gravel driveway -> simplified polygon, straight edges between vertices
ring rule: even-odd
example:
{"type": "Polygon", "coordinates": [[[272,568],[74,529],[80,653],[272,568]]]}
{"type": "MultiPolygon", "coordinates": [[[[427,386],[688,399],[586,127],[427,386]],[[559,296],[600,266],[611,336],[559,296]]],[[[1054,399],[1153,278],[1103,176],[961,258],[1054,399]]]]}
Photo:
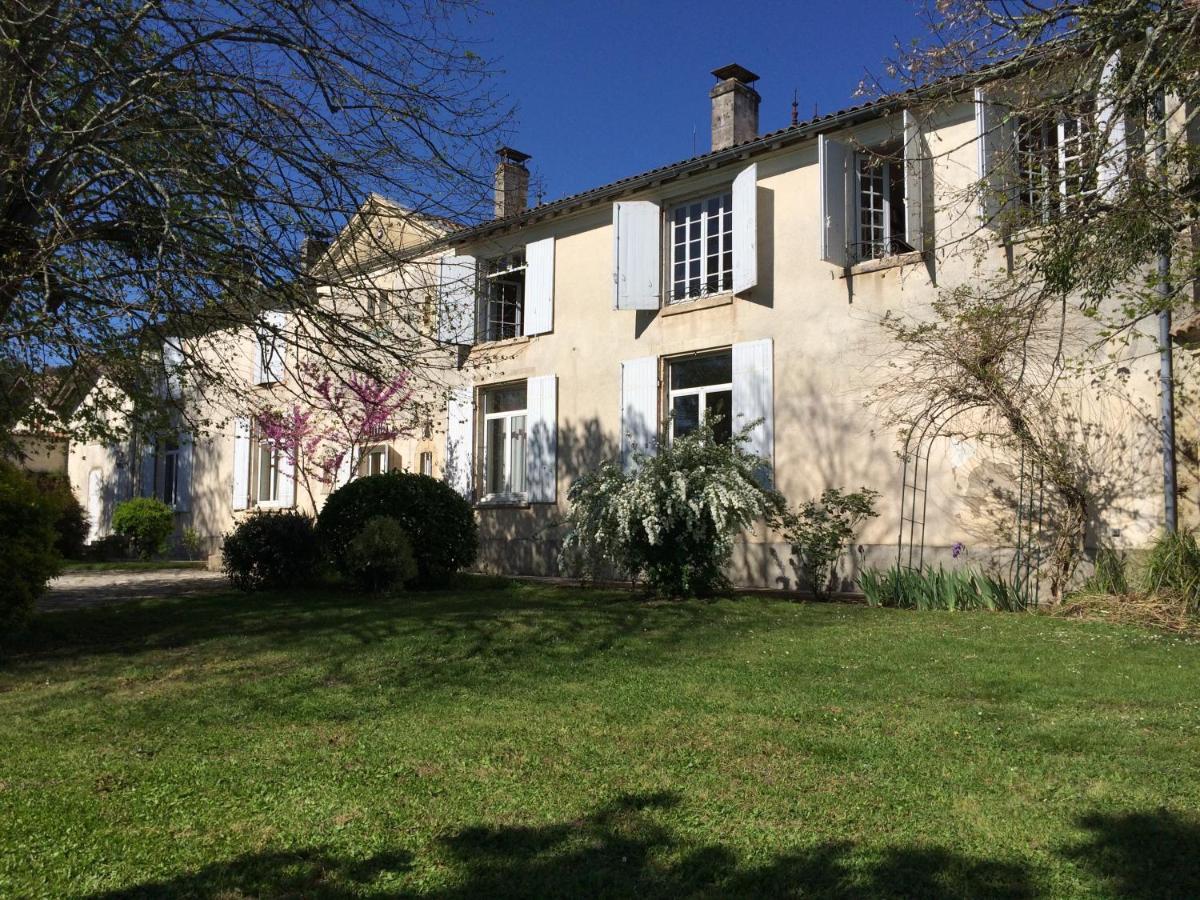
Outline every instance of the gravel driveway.
{"type": "Polygon", "coordinates": [[[110,571],[75,572],[62,575],[51,582],[49,589],[39,603],[39,610],[49,612],[80,608],[149,597],[182,596],[228,589],[229,583],[222,573],[199,569],[163,569],[158,570],[126,572],[110,571]]]}

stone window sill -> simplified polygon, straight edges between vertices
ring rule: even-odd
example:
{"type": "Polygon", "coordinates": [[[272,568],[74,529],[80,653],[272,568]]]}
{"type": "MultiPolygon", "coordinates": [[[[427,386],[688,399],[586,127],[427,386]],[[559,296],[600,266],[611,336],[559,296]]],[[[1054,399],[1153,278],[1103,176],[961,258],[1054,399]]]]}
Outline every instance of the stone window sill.
{"type": "Polygon", "coordinates": [[[522,495],[495,495],[483,498],[475,503],[475,509],[495,509],[499,508],[526,509],[530,507],[528,499],[522,495]]]}
{"type": "Polygon", "coordinates": [[[533,336],[524,336],[491,341],[479,341],[474,346],[483,350],[501,349],[525,344],[530,342],[533,336]]]}
{"type": "Polygon", "coordinates": [[[734,295],[731,291],[712,296],[690,300],[680,301],[663,307],[660,314],[664,317],[683,314],[733,304],[734,295]]]}
{"type": "Polygon", "coordinates": [[[911,251],[878,259],[861,262],[852,266],[839,277],[843,278],[872,273],[922,262],[925,255],[920,251],[911,251]]]}

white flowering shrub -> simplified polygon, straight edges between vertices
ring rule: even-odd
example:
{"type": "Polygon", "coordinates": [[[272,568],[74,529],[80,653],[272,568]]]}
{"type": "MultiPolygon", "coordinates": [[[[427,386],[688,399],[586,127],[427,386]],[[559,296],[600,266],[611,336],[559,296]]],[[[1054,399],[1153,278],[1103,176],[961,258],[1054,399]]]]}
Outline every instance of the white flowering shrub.
{"type": "Polygon", "coordinates": [[[738,432],[728,444],[717,443],[710,428],[703,428],[660,449],[656,455],[637,454],[635,474],[628,475],[611,462],[577,480],[568,494],[571,508],[560,562],[564,569],[589,578],[607,569],[644,580],[659,594],[669,596],[709,596],[729,587],[726,574],[735,535],[761,518],[776,524],[786,507],[779,494],[759,485],[768,463],[744,449],[747,431],[738,432]]]}

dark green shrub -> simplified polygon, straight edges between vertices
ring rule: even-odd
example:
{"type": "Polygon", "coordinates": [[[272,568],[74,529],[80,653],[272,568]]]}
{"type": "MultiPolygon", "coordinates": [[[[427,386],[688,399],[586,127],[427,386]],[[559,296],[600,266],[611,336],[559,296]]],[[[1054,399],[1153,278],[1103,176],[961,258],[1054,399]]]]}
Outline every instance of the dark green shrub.
{"type": "Polygon", "coordinates": [[[50,579],[61,570],[61,558],[56,549],[57,534],[54,527],[59,509],[41,495],[29,477],[8,463],[0,462],[0,574],[0,633],[20,629],[29,618],[37,600],[44,592],[50,579]]]}
{"type": "Polygon", "coordinates": [[[88,559],[101,562],[126,560],[131,556],[130,539],[123,535],[111,534],[96,539],[88,545],[85,552],[88,559]]]}
{"type": "Polygon", "coordinates": [[[408,535],[418,569],[415,585],[425,587],[446,585],[453,573],[472,564],[476,559],[478,535],[473,511],[469,503],[446,484],[427,476],[401,472],[391,472],[357,479],[334,491],[326,501],[317,521],[317,532],[326,557],[344,574],[349,574],[346,555],[348,546],[368,520],[376,516],[385,516],[396,520],[408,535]]]}
{"type": "Polygon", "coordinates": [[[863,486],[856,492],[845,493],[837,488],[826,489],[819,499],[807,501],[795,512],[790,511],[784,515],[783,528],[785,538],[791,546],[800,571],[810,588],[819,596],[825,596],[829,590],[836,564],[864,521],[879,514],[873,508],[879,493],[863,486]]]}
{"type": "Polygon", "coordinates": [[[172,534],[174,526],[174,511],[159,499],[147,497],[137,497],[122,502],[116,506],[112,518],[112,528],[118,534],[128,537],[135,552],[142,560],[166,552],[168,539],[172,534]]]}
{"type": "Polygon", "coordinates": [[[1175,597],[1183,601],[1191,612],[1200,611],[1200,550],[1195,533],[1188,529],[1174,532],[1165,532],[1156,539],[1150,549],[1144,572],[1144,590],[1149,593],[1175,597]]]}
{"type": "Polygon", "coordinates": [[[364,589],[376,591],[414,580],[417,574],[417,567],[409,537],[397,520],[383,516],[375,516],[367,521],[347,546],[345,557],[346,568],[350,576],[364,589]]]}
{"type": "Polygon", "coordinates": [[[236,588],[246,591],[269,590],[291,587],[310,581],[316,573],[319,549],[312,518],[296,511],[260,511],[249,514],[223,541],[223,570],[236,588]]]}
{"type": "Polygon", "coordinates": [[[51,473],[37,473],[33,478],[35,486],[46,502],[53,506],[56,511],[54,527],[57,535],[56,550],[65,559],[81,559],[89,530],[88,516],[72,490],[68,479],[62,475],[51,473]]]}
{"type": "Polygon", "coordinates": [[[924,610],[961,610],[984,609],[995,611],[1017,611],[1027,608],[1026,598],[1014,585],[999,577],[968,569],[945,570],[941,566],[912,569],[893,566],[886,570],[868,569],[859,574],[859,584],[870,606],[891,607],[924,610]]]}

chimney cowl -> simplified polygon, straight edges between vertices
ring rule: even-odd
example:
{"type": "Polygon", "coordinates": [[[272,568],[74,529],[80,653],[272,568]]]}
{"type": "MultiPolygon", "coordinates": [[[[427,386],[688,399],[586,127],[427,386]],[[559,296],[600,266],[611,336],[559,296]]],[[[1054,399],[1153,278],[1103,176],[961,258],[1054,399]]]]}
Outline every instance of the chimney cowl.
{"type": "Polygon", "coordinates": [[[527,208],[528,201],[529,171],[525,164],[532,156],[503,145],[497,151],[498,158],[494,179],[494,215],[497,220],[521,213],[527,208]]]}
{"type": "Polygon", "coordinates": [[[718,151],[753,139],[758,136],[758,119],[760,96],[751,84],[758,80],[759,76],[738,64],[729,64],[713,70],[712,74],[720,81],[709,91],[712,104],[712,151],[718,151]]]}

